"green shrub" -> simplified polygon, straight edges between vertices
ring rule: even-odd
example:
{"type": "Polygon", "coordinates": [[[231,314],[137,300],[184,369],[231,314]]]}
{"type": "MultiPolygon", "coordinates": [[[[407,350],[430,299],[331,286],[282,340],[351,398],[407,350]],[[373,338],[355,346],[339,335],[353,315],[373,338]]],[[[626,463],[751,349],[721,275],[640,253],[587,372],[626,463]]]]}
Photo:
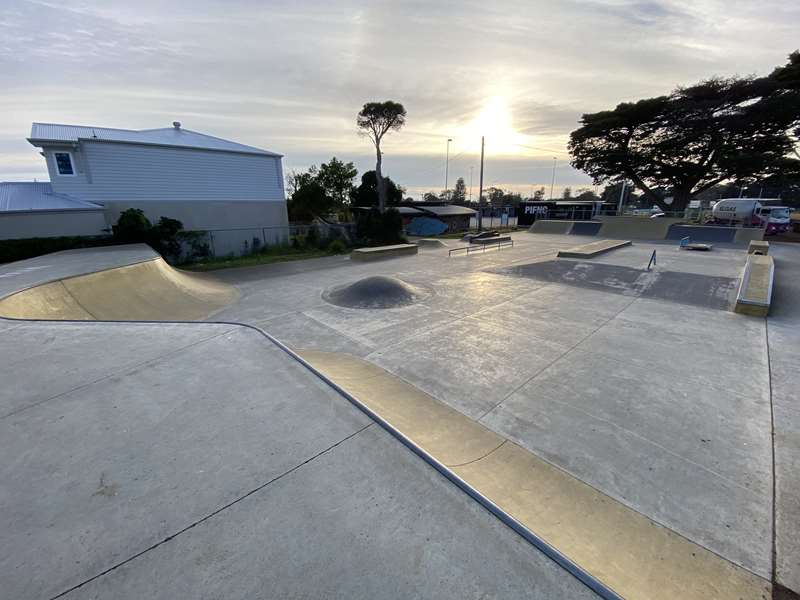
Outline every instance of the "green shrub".
{"type": "Polygon", "coordinates": [[[13,262],[55,252],[74,249],[115,245],[117,241],[111,235],[106,236],[74,236],[39,238],[10,239],[0,241],[0,263],[13,262]]]}
{"type": "Polygon", "coordinates": [[[339,254],[343,253],[347,250],[347,246],[342,239],[335,239],[331,241],[328,247],[328,251],[334,254],[339,254]]]}

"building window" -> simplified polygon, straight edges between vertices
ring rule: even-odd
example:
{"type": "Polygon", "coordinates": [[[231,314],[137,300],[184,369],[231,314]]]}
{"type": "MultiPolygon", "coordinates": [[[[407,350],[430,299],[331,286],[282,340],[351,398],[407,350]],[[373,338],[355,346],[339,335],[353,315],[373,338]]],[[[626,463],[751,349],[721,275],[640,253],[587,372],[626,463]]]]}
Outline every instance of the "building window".
{"type": "Polygon", "coordinates": [[[54,154],[58,175],[64,175],[71,176],[75,175],[71,154],[66,152],[56,152],[54,154]]]}

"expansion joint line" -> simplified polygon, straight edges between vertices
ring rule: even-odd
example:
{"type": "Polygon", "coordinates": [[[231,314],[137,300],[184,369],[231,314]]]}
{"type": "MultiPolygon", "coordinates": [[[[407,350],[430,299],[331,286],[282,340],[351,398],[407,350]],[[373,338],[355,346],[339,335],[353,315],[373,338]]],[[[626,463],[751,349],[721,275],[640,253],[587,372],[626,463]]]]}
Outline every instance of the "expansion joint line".
{"type": "Polygon", "coordinates": [[[375,423],[371,422],[356,431],[298,464],[223,506],[215,510],[207,515],[139,552],[103,571],[64,591],[53,597],[49,600],[55,600],[64,596],[134,560],[166,543],[210,519],[285,477],[289,475],[358,435],[375,423]]]}

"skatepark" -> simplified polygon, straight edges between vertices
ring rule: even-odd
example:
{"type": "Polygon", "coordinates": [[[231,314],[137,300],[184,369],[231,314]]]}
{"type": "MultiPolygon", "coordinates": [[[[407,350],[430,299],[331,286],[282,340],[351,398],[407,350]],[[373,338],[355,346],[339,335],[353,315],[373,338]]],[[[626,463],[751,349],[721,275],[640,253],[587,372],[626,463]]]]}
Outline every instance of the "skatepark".
{"type": "Polygon", "coordinates": [[[0,333],[4,454],[0,586],[13,598],[337,597],[656,598],[771,598],[784,588],[800,591],[800,496],[796,350],[800,341],[800,245],[771,244],[775,272],[768,318],[734,313],[749,255],[743,243],[715,243],[712,252],[688,252],[671,239],[640,240],[588,258],[557,257],[578,244],[575,234],[518,232],[511,247],[451,256],[456,239],[421,247],[416,255],[359,263],[342,256],[200,274],[175,270],[145,245],[62,252],[0,266],[0,333]]]}

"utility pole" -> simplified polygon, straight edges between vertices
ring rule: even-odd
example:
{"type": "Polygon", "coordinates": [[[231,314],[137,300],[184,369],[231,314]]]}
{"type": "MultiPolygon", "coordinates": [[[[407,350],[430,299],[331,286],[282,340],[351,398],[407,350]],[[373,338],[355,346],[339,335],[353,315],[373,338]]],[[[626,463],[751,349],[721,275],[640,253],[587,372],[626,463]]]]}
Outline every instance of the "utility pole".
{"type": "Polygon", "coordinates": [[[445,185],[444,190],[446,194],[448,189],[449,155],[449,145],[452,139],[448,137],[446,146],[447,150],[446,151],[446,162],[445,181],[445,185]]]}
{"type": "Polygon", "coordinates": [[[553,199],[553,195],[555,176],[556,170],[557,158],[553,156],[553,167],[551,184],[550,197],[551,202],[553,199]]]}
{"type": "Polygon", "coordinates": [[[470,174],[469,195],[469,201],[471,204],[472,198],[473,176],[473,171],[474,167],[470,165],[470,174]]]}
{"type": "Polygon", "coordinates": [[[481,231],[482,227],[482,199],[483,187],[484,165],[484,136],[482,136],[481,141],[481,155],[479,185],[479,198],[478,202],[479,206],[478,219],[478,231],[481,231]]]}

